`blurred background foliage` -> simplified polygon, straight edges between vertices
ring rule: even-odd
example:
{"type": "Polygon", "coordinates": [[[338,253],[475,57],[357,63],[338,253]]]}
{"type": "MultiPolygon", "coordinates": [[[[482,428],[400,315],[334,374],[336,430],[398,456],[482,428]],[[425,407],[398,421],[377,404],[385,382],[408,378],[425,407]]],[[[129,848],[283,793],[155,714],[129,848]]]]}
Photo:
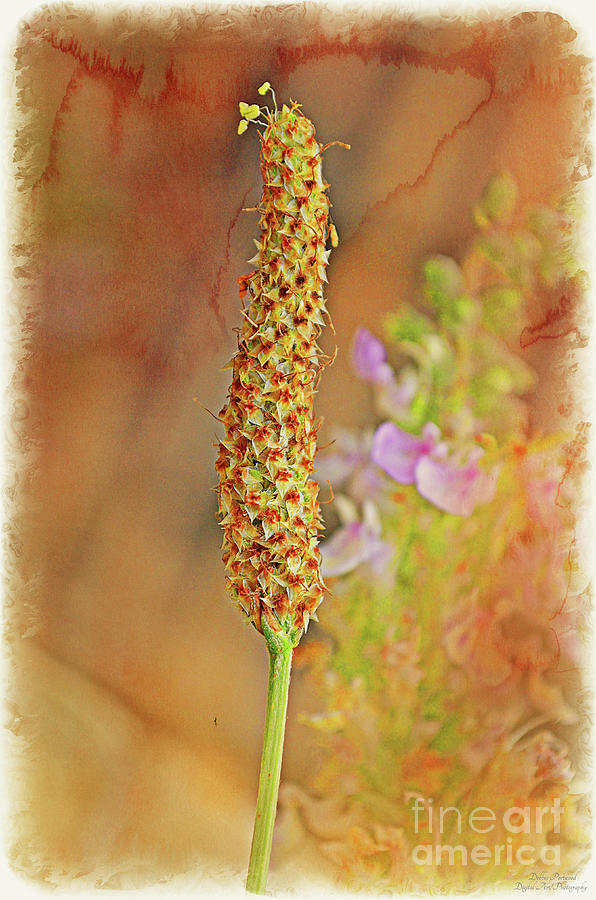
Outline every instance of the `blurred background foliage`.
{"type": "MultiPolygon", "coordinates": [[[[508,173],[491,177],[473,211],[478,231],[460,260],[432,255],[422,266],[418,303],[400,303],[384,317],[384,344],[361,327],[354,342],[353,361],[357,376],[369,382],[372,398],[370,427],[338,431],[334,443],[318,452],[319,479],[333,488],[336,497],[328,509],[332,532],[321,548],[332,597],[321,611],[318,634],[297,651],[322,699],[322,709],[302,719],[318,733],[324,761],[310,785],[312,794],[285,787],[287,841],[309,827],[349,884],[380,889],[476,888],[479,880],[472,864],[417,865],[412,854],[417,844],[496,844],[510,836],[502,826],[488,837],[465,824],[474,807],[486,807],[500,818],[511,807],[534,809],[558,799],[564,812],[559,836],[554,817],[514,839],[537,850],[560,841],[562,857],[534,865],[532,871],[572,872],[586,856],[589,841],[585,764],[573,750],[577,724],[586,711],[578,701],[583,687],[589,603],[584,562],[577,546],[574,509],[582,483],[576,434],[533,427],[527,399],[536,388],[536,375],[520,356],[524,333],[536,334],[535,318],[542,308],[542,328],[564,294],[581,295],[587,278],[573,254],[578,202],[570,197],[558,209],[544,204],[516,209],[516,183],[508,173]],[[479,467],[438,462],[438,482],[422,496],[423,479],[403,474],[414,453],[444,458],[435,446],[403,444],[404,434],[419,435],[431,421],[437,426],[450,448],[477,448],[479,467]],[[442,509],[452,479],[460,501],[472,498],[453,513],[442,509]],[[439,829],[439,807],[457,809],[464,826],[458,831],[453,810],[446,830],[439,829]],[[379,442],[387,424],[394,422],[403,443],[379,442]],[[492,471],[493,488],[477,493],[478,482],[492,471]],[[412,803],[420,797],[422,817],[415,820],[412,803]]],[[[487,866],[486,881],[507,884],[529,870],[515,861],[487,866]]]]}

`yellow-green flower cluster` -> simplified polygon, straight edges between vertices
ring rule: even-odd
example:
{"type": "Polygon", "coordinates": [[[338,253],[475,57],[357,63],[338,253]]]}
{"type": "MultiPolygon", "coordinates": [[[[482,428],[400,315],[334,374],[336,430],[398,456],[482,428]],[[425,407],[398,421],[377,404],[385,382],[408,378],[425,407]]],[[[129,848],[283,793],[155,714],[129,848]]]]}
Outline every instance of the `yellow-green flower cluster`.
{"type": "Polygon", "coordinates": [[[263,193],[260,207],[260,238],[253,271],[238,280],[245,307],[227,403],[219,414],[227,431],[218,448],[219,512],[224,534],[223,546],[229,591],[236,603],[260,632],[276,633],[296,645],[324,595],[317,535],[321,525],[316,482],[311,479],[316,448],[316,427],[313,417],[313,398],[323,359],[316,342],[326,313],[323,292],[328,259],[327,240],[337,241],[328,220],[329,203],[321,169],[321,148],[315,139],[315,128],[295,104],[271,111],[240,104],[246,122],[262,116],[265,126],[260,134],[263,193]]]}

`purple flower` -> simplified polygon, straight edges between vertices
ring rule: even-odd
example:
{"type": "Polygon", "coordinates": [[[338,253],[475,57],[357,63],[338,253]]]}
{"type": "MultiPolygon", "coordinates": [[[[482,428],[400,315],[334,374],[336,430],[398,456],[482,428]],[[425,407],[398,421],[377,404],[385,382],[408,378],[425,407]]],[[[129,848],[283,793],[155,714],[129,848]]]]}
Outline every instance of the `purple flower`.
{"type": "Polygon", "coordinates": [[[377,466],[371,463],[370,450],[373,435],[367,431],[359,434],[348,430],[335,430],[334,441],[330,448],[317,452],[315,478],[321,484],[329,481],[334,489],[342,488],[343,491],[358,502],[373,498],[383,488],[383,478],[377,466]]]}
{"type": "Polygon", "coordinates": [[[387,355],[386,350],[382,342],[376,338],[364,327],[359,327],[355,333],[352,356],[353,365],[358,375],[365,380],[371,381],[380,384],[388,384],[393,380],[394,376],[393,370],[387,362],[387,355]]]}
{"type": "Polygon", "coordinates": [[[416,483],[420,494],[440,509],[454,515],[469,516],[478,504],[488,503],[494,498],[496,487],[496,472],[488,473],[479,468],[477,461],[484,453],[479,447],[470,454],[467,464],[460,466],[448,459],[435,459],[431,456],[425,456],[420,460],[416,470],[416,483]]]}
{"type": "Polygon", "coordinates": [[[321,484],[329,480],[335,489],[340,487],[358,468],[367,464],[369,460],[370,446],[370,438],[366,436],[344,429],[336,429],[333,435],[333,442],[330,447],[318,451],[316,458],[316,478],[321,484]]]}
{"type": "Polygon", "coordinates": [[[436,425],[429,422],[424,426],[421,437],[413,436],[389,421],[378,427],[373,439],[371,458],[378,466],[400,484],[416,484],[420,494],[439,509],[455,515],[469,516],[477,505],[491,501],[495,495],[497,472],[489,473],[479,469],[478,462],[484,451],[477,447],[471,452],[466,463],[462,465],[456,459],[447,457],[447,446],[439,442],[440,432],[436,425]]]}
{"type": "Polygon", "coordinates": [[[341,527],[327,540],[321,544],[322,568],[323,577],[336,577],[347,573],[353,570],[362,563],[368,563],[372,568],[375,575],[382,575],[393,552],[391,546],[382,540],[368,524],[361,522],[355,521],[341,527]]]}
{"type": "Polygon", "coordinates": [[[411,484],[415,482],[417,468],[420,461],[437,447],[440,434],[438,427],[430,422],[425,425],[422,432],[422,438],[412,435],[391,422],[384,422],[377,430],[374,435],[371,453],[371,459],[390,476],[400,484],[411,484]]]}
{"type": "Polygon", "coordinates": [[[380,414],[388,416],[393,419],[401,420],[409,418],[412,402],[419,388],[419,379],[415,372],[405,367],[400,373],[400,378],[377,386],[376,399],[376,407],[380,414]]]}
{"type": "Polygon", "coordinates": [[[340,495],[335,499],[339,514],[344,523],[332,536],[321,544],[322,568],[323,577],[336,577],[352,571],[362,564],[366,564],[374,578],[390,587],[393,582],[394,575],[389,566],[393,553],[393,547],[381,539],[381,522],[377,509],[370,499],[365,501],[362,508],[363,516],[362,522],[358,520],[356,507],[351,500],[340,495]]]}

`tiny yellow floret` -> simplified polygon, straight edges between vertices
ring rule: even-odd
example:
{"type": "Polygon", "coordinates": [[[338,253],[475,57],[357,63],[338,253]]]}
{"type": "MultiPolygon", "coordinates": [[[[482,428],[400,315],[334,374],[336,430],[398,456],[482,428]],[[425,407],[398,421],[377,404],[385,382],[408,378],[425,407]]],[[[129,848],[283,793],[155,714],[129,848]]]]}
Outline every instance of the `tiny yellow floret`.
{"type": "Polygon", "coordinates": [[[252,120],[257,118],[260,112],[260,107],[256,104],[249,105],[242,100],[239,104],[239,109],[240,113],[244,118],[248,120],[252,120]]]}

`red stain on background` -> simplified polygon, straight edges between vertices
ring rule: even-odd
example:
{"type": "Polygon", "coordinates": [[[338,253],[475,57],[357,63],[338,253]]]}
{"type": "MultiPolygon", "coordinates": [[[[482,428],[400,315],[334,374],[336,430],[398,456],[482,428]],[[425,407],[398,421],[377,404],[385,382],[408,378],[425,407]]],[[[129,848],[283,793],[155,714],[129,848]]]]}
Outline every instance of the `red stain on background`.
{"type": "Polygon", "coordinates": [[[586,347],[588,339],[586,335],[582,333],[576,321],[578,314],[578,297],[565,294],[561,296],[557,305],[548,309],[542,320],[535,324],[524,328],[519,338],[520,348],[525,349],[538,341],[562,339],[575,335],[575,347],[586,347]]]}

